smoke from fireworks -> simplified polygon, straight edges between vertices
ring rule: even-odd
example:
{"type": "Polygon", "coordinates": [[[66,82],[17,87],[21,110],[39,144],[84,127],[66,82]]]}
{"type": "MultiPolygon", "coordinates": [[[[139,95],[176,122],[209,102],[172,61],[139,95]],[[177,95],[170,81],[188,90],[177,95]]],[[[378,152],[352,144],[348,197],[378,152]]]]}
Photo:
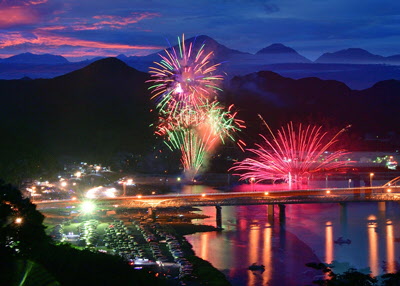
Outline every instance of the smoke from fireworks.
{"type": "MultiPolygon", "coordinates": [[[[243,122],[235,118],[237,113],[232,112],[232,106],[226,109],[217,101],[212,98],[220,89],[219,84],[224,77],[214,74],[219,64],[211,64],[212,52],[205,53],[203,43],[195,54],[193,41],[187,46],[182,36],[182,42],[178,37],[179,47],[178,51],[173,47],[165,50],[166,56],[160,55],[162,60],[158,63],[156,62],[157,67],[150,68],[151,78],[148,82],[154,83],[151,87],[152,99],[156,100],[160,116],[156,134],[166,138],[165,143],[172,150],[178,150],[182,153],[181,161],[188,179],[193,179],[196,174],[206,163],[210,154],[220,142],[224,142],[225,138],[234,139],[233,133],[244,127],[243,122]]],[[[237,145],[245,145],[240,140],[237,145]]]]}
{"type": "Polygon", "coordinates": [[[248,179],[257,182],[271,180],[283,180],[289,182],[298,182],[305,178],[307,178],[310,174],[342,167],[346,163],[337,159],[348,153],[343,150],[339,150],[330,152],[328,151],[337,141],[337,137],[347,129],[345,127],[331,138],[328,137],[327,133],[321,131],[322,126],[315,126],[298,124],[296,128],[291,121],[286,127],[283,127],[278,131],[276,136],[268,127],[272,138],[268,140],[265,136],[261,135],[264,141],[263,145],[257,144],[258,149],[247,149],[256,156],[253,158],[248,158],[243,161],[236,163],[232,170],[244,172],[240,175],[242,180],[248,179]]]}

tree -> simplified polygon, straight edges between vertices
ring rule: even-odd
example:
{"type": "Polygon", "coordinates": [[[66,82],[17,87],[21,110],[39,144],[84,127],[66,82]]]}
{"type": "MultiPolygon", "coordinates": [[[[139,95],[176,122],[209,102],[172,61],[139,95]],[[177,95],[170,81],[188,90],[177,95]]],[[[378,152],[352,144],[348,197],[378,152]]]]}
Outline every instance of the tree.
{"type": "Polygon", "coordinates": [[[307,263],[306,266],[319,270],[323,272],[326,278],[313,281],[314,284],[326,286],[370,286],[377,285],[377,279],[369,274],[365,274],[361,272],[354,268],[350,268],[343,273],[339,274],[334,273],[332,269],[332,265],[328,264],[320,263],[307,263]]]}

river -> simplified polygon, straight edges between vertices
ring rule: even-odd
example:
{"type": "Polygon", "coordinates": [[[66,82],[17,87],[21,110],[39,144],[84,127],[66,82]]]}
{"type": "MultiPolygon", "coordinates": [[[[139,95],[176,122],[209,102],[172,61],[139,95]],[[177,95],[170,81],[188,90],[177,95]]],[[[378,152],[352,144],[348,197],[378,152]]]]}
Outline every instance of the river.
{"type": "MultiPolygon", "coordinates": [[[[228,280],[235,286],[282,285],[311,285],[312,280],[323,274],[304,265],[309,262],[324,262],[329,263],[336,261],[334,269],[338,272],[354,267],[365,272],[371,271],[374,276],[387,272],[396,272],[400,253],[400,204],[392,202],[384,203],[309,204],[287,205],[285,223],[281,223],[278,216],[278,210],[276,206],[274,219],[267,217],[267,206],[222,206],[222,232],[213,232],[197,233],[186,237],[193,246],[196,255],[208,261],[227,276],[228,280]],[[265,271],[251,271],[247,268],[253,263],[265,265],[265,271]],[[334,242],[341,236],[344,241],[351,240],[351,243],[338,244],[334,242]]],[[[201,212],[211,217],[194,223],[215,225],[215,207],[202,207],[201,212]]],[[[181,191],[185,193],[197,193],[215,191],[205,186],[186,186],[181,191]]],[[[250,190],[266,187],[261,185],[247,186],[250,190]]]]}

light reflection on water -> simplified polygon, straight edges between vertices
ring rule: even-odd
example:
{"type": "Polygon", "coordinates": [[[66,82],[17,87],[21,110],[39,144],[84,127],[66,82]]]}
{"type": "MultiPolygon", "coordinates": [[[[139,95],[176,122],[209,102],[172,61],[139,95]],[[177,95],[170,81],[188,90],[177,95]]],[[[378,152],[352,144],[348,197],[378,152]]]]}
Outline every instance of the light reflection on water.
{"type": "MultiPolygon", "coordinates": [[[[340,262],[335,268],[339,271],[352,267],[363,270],[369,267],[373,275],[396,271],[396,262],[400,256],[400,249],[397,245],[395,237],[400,237],[400,204],[390,202],[388,203],[360,203],[287,205],[286,212],[286,222],[284,226],[279,223],[277,206],[275,209],[275,217],[274,221],[268,220],[268,211],[267,206],[236,206],[222,207],[222,225],[224,230],[220,232],[197,233],[186,237],[193,247],[197,255],[210,262],[227,276],[233,285],[303,285],[310,284],[314,276],[323,274],[306,267],[305,263],[319,261],[329,263],[334,260],[340,262]],[[266,265],[265,271],[249,271],[247,267],[253,263],[266,265]],[[344,243],[340,245],[334,242],[340,237],[351,240],[350,244],[344,243]]],[[[215,207],[202,207],[202,212],[211,218],[195,222],[216,225],[215,217],[216,213],[215,207]]],[[[188,186],[197,193],[208,192],[207,187],[201,186],[188,186]]]]}

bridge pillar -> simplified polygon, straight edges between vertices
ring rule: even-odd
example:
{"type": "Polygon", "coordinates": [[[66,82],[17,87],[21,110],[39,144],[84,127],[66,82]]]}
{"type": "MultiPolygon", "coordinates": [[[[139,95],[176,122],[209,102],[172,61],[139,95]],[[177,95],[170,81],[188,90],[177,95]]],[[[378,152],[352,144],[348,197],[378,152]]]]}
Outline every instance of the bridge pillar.
{"type": "Polygon", "coordinates": [[[267,206],[267,216],[270,223],[273,222],[274,218],[274,204],[270,204],[268,205],[267,206]]]}
{"type": "Polygon", "coordinates": [[[222,207],[218,205],[216,205],[216,225],[217,229],[222,229],[222,207]]]}
{"type": "Polygon", "coordinates": [[[279,208],[279,221],[281,225],[285,224],[285,217],[286,219],[285,210],[286,206],[282,204],[278,204],[279,208]]]}
{"type": "Polygon", "coordinates": [[[156,213],[155,209],[154,209],[151,207],[149,207],[148,210],[148,216],[150,219],[151,217],[153,221],[156,221],[156,213]]]}
{"type": "Polygon", "coordinates": [[[378,208],[379,212],[385,212],[386,210],[386,202],[378,202],[378,208]]]}

